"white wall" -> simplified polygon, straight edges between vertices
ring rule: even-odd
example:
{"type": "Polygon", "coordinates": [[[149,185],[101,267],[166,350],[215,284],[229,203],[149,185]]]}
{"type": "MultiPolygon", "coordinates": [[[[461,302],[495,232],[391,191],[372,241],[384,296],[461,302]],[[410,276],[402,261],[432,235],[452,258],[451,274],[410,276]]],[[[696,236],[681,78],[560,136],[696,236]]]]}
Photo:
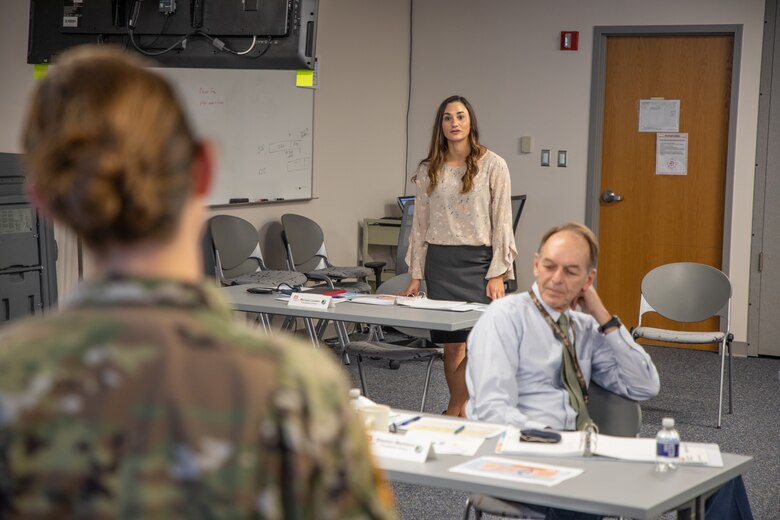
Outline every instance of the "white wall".
{"type": "Polygon", "coordinates": [[[518,233],[518,272],[520,289],[532,283],[531,259],[542,233],[551,226],[570,220],[585,221],[587,164],[593,32],[593,26],[744,24],[739,90],[730,263],[730,276],[734,286],[733,330],[738,341],[746,341],[751,220],[764,0],[696,0],[680,1],[572,0],[482,0],[478,10],[470,0],[422,0],[414,3],[409,162],[411,166],[425,156],[436,106],[449,94],[459,93],[469,98],[478,113],[482,142],[505,158],[512,173],[513,194],[528,193],[528,200],[518,233]],[[568,168],[542,168],[539,164],[539,149],[568,150],[568,168]],[[579,52],[558,51],[561,30],[579,30],[579,52]],[[534,136],[534,153],[519,154],[519,136],[534,136]]]}
{"type": "Polygon", "coordinates": [[[3,13],[0,20],[0,152],[17,153],[21,151],[18,135],[28,93],[33,85],[33,66],[26,64],[29,8],[29,0],[0,0],[3,13]]]}

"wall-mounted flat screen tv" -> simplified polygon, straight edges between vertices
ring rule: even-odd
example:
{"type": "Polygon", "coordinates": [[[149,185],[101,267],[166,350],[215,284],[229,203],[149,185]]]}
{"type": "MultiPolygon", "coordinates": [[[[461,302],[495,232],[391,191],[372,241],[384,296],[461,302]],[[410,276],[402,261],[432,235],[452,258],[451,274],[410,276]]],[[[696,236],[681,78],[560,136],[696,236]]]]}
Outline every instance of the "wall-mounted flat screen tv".
{"type": "Polygon", "coordinates": [[[316,41],[317,0],[30,0],[30,35],[28,45],[28,63],[49,63],[57,54],[70,47],[88,43],[123,45],[130,50],[150,56],[162,65],[174,67],[272,69],[313,69],[316,41]]]}

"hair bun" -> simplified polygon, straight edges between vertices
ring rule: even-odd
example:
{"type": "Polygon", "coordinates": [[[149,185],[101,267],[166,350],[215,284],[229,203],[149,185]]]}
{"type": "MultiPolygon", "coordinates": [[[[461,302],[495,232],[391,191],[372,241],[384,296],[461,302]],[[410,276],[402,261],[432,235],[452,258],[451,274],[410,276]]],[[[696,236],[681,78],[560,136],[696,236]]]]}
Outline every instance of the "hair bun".
{"type": "Polygon", "coordinates": [[[24,130],[24,143],[30,178],[42,200],[55,217],[70,227],[94,250],[103,250],[114,244],[126,244],[149,239],[165,240],[173,232],[190,191],[192,166],[197,144],[182,108],[169,84],[155,73],[141,66],[137,60],[115,49],[86,47],[65,53],[52,73],[37,85],[24,130]]]}

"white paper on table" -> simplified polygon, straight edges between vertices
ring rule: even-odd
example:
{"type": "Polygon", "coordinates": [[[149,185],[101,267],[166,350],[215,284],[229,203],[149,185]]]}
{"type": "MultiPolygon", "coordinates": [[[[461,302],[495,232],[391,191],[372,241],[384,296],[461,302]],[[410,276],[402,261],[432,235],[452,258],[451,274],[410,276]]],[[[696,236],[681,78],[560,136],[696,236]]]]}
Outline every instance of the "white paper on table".
{"type": "MultiPolygon", "coordinates": [[[[655,439],[617,437],[600,434],[597,438],[597,444],[594,451],[596,455],[637,462],[657,462],[655,439]]],[[[718,445],[709,443],[699,443],[681,442],[680,447],[680,455],[678,463],[682,465],[701,465],[711,467],[723,467],[722,457],[718,445]]]]}
{"type": "MultiPolygon", "coordinates": [[[[628,438],[611,436],[600,434],[597,438],[597,444],[594,451],[596,455],[637,462],[657,462],[655,439],[641,438],[628,438]]],[[[711,467],[723,467],[722,457],[718,445],[709,443],[699,443],[681,442],[678,463],[682,465],[701,465],[711,467]]]]}
{"type": "Polygon", "coordinates": [[[468,456],[474,456],[484,442],[485,439],[481,437],[472,437],[459,435],[441,434],[432,433],[421,431],[407,431],[405,437],[409,439],[418,439],[422,441],[430,442],[436,454],[444,454],[468,456]]]}
{"type": "Polygon", "coordinates": [[[421,309],[436,310],[444,310],[462,312],[470,310],[468,307],[463,307],[469,304],[464,301],[435,300],[422,297],[402,297],[400,296],[396,298],[396,302],[398,305],[421,309]]]}
{"type": "Polygon", "coordinates": [[[376,305],[382,305],[387,306],[395,304],[397,297],[394,295],[390,295],[377,294],[373,295],[366,295],[362,296],[354,297],[349,300],[354,303],[360,303],[376,305]]]}
{"type": "Polygon", "coordinates": [[[593,450],[596,455],[608,457],[623,460],[639,462],[656,462],[656,444],[655,439],[624,437],[620,437],[598,434],[595,447],[593,450]]]}
{"type": "Polygon", "coordinates": [[[553,486],[561,482],[577,476],[583,473],[583,469],[551,465],[500,457],[491,457],[479,457],[449,469],[452,472],[466,474],[521,483],[553,486]]]}
{"type": "Polygon", "coordinates": [[[718,445],[713,443],[701,443],[683,442],[680,446],[680,464],[687,465],[702,465],[710,467],[723,467],[723,462],[721,453],[718,445]]]}
{"type": "Polygon", "coordinates": [[[474,310],[480,312],[485,312],[488,308],[488,304],[480,303],[467,303],[459,305],[452,309],[456,311],[463,311],[474,310]]]}
{"type": "Polygon", "coordinates": [[[465,437],[491,438],[504,432],[507,427],[503,425],[492,424],[454,419],[447,419],[432,417],[423,417],[420,419],[404,427],[407,432],[418,431],[441,435],[457,435],[465,437]]]}

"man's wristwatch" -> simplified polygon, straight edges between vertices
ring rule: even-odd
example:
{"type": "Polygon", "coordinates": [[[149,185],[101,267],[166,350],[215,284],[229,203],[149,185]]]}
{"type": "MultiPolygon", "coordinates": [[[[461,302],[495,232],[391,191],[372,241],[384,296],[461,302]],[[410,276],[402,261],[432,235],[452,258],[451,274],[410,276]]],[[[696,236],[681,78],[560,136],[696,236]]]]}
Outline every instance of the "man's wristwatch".
{"type": "Polygon", "coordinates": [[[617,315],[612,315],[611,319],[606,322],[598,327],[598,333],[604,334],[606,330],[615,327],[621,327],[621,322],[617,315]]]}

